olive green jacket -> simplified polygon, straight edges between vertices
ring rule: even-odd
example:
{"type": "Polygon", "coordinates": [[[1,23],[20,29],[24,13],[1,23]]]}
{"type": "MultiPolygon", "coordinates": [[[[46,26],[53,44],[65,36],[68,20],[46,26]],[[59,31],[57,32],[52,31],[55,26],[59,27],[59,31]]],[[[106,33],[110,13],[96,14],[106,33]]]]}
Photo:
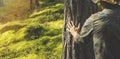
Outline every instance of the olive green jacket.
{"type": "Polygon", "coordinates": [[[120,9],[105,9],[102,11],[97,13],[90,16],[86,21],[83,26],[81,30],[80,35],[78,39],[78,41],[80,44],[81,53],[79,54],[81,54],[80,59],[120,59],[120,9]]]}

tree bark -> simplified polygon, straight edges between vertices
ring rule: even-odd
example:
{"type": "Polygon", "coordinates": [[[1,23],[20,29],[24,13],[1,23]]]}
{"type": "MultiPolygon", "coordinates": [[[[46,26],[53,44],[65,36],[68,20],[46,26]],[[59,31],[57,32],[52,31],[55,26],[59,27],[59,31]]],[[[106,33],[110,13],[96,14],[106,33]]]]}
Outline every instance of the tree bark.
{"type": "Polygon", "coordinates": [[[36,8],[39,6],[39,0],[30,0],[30,10],[31,12],[36,8]]]}
{"type": "Polygon", "coordinates": [[[0,0],[0,7],[4,6],[3,5],[3,0],[0,0]]]}
{"type": "Polygon", "coordinates": [[[97,12],[97,5],[95,5],[95,4],[90,1],[92,0],[64,0],[65,7],[64,12],[64,23],[63,36],[62,43],[63,43],[62,58],[63,59],[84,59],[81,57],[84,57],[80,54],[81,52],[79,50],[80,45],[75,43],[72,38],[71,34],[66,30],[67,26],[66,28],[68,22],[71,20],[74,22],[75,26],[80,22],[81,24],[81,28],[87,18],[92,14],[96,12],[97,12]]]}

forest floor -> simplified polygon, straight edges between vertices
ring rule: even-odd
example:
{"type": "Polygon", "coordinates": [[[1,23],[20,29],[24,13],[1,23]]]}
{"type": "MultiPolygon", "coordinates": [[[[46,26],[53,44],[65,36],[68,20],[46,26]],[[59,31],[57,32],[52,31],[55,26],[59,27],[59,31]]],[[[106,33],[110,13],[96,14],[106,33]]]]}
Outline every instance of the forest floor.
{"type": "MultiPolygon", "coordinates": [[[[49,6],[45,6],[42,10],[32,12],[34,13],[29,14],[27,18],[20,18],[18,19],[14,17],[13,19],[12,16],[2,16],[8,18],[10,19],[8,20],[7,20],[3,18],[0,19],[1,23],[0,24],[0,59],[48,59],[46,58],[53,59],[61,59],[62,42],[62,37],[63,21],[63,11],[64,7],[63,3],[58,3],[58,2],[54,4],[49,6]]],[[[1,14],[4,11],[0,11],[1,14]]],[[[19,17],[21,16],[18,16],[14,15],[14,16],[19,17]]]]}

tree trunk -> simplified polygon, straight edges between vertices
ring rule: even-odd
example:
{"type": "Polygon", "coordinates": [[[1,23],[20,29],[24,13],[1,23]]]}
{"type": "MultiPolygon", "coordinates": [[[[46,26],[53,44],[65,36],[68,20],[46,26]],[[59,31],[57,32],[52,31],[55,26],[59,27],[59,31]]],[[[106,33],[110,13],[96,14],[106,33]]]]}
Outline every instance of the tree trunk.
{"type": "Polygon", "coordinates": [[[0,7],[4,6],[3,5],[3,0],[0,0],[0,7]]]}
{"type": "Polygon", "coordinates": [[[72,37],[68,31],[66,31],[67,26],[66,28],[68,22],[71,20],[74,22],[75,26],[80,22],[81,24],[81,28],[83,24],[88,17],[92,14],[96,12],[97,12],[97,5],[94,4],[90,1],[92,0],[64,0],[65,5],[64,14],[64,22],[63,37],[62,41],[63,45],[62,58],[63,59],[84,59],[82,57],[84,56],[80,55],[81,52],[79,50],[79,44],[76,44],[72,39],[72,37]]]}
{"type": "Polygon", "coordinates": [[[36,8],[39,6],[39,0],[30,0],[30,10],[31,12],[36,8]]]}

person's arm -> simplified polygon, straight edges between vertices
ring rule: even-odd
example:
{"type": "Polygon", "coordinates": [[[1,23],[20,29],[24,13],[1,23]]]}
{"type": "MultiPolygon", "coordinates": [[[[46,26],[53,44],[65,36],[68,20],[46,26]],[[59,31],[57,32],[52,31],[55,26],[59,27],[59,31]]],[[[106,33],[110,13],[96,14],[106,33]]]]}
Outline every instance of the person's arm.
{"type": "Polygon", "coordinates": [[[89,17],[85,22],[80,32],[80,25],[79,23],[77,27],[76,28],[72,21],[69,22],[67,26],[68,27],[67,30],[72,34],[74,41],[79,41],[83,42],[84,38],[88,37],[89,35],[93,30],[93,21],[95,16],[93,15],[89,17]]]}
{"type": "Polygon", "coordinates": [[[67,25],[68,28],[67,29],[72,35],[75,42],[76,40],[79,36],[80,26],[80,22],[79,24],[76,28],[75,25],[74,26],[73,21],[70,21],[67,25]]]}
{"type": "Polygon", "coordinates": [[[82,59],[94,59],[93,53],[94,54],[92,51],[93,51],[92,46],[92,42],[91,37],[92,39],[91,35],[93,30],[93,23],[92,19],[93,21],[93,16],[92,16],[86,20],[81,30],[80,30],[79,26],[80,28],[80,23],[76,28],[74,25],[72,21],[68,23],[70,24],[66,25],[68,26],[67,30],[72,34],[75,44],[75,46],[79,48],[80,49],[76,49],[77,53],[79,54],[79,58],[82,59]]]}

